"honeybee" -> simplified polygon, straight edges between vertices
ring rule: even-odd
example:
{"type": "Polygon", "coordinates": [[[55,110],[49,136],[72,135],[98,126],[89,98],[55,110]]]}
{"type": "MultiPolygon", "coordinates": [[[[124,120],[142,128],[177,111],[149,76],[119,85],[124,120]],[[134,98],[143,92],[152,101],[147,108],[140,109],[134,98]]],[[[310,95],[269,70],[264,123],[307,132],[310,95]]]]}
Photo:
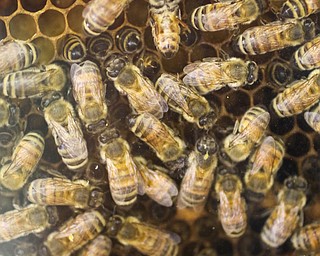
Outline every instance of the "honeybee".
{"type": "Polygon", "coordinates": [[[181,0],[149,0],[150,8],[150,23],[154,40],[154,43],[158,51],[160,51],[163,56],[168,59],[172,58],[177,53],[179,49],[180,37],[180,24],[183,24],[180,20],[180,15],[179,4],[181,0]]]}
{"type": "Polygon", "coordinates": [[[46,250],[50,252],[50,255],[68,256],[98,236],[100,232],[104,229],[106,223],[105,219],[99,211],[91,210],[77,215],[77,216],[70,219],[65,223],[56,231],[52,232],[47,238],[44,243],[46,250]]]}
{"type": "Polygon", "coordinates": [[[311,39],[315,36],[315,26],[314,22],[310,19],[302,20],[296,20],[292,19],[285,21],[277,21],[267,24],[261,26],[257,26],[246,29],[235,41],[234,48],[239,52],[250,55],[264,54],[265,53],[283,49],[287,47],[300,45],[300,44],[311,39]]]}
{"type": "Polygon", "coordinates": [[[73,171],[77,171],[84,168],[88,161],[88,155],[87,144],[83,136],[82,130],[79,121],[76,117],[75,111],[72,106],[68,101],[64,100],[62,94],[58,92],[54,92],[43,97],[41,103],[41,107],[44,111],[44,116],[47,123],[52,132],[58,151],[59,155],[62,157],[62,161],[66,164],[69,169],[73,171]]]}
{"type": "Polygon", "coordinates": [[[128,54],[132,54],[138,52],[142,49],[143,45],[141,33],[136,29],[131,27],[124,27],[117,33],[116,38],[116,43],[119,50],[124,53],[128,54]]]}
{"type": "Polygon", "coordinates": [[[51,91],[60,91],[66,85],[67,81],[67,76],[65,70],[61,65],[55,64],[51,64],[46,66],[36,67],[31,67],[27,69],[8,74],[4,76],[0,83],[0,94],[12,98],[24,99],[25,98],[40,97],[47,93],[51,91]]]}
{"type": "Polygon", "coordinates": [[[255,193],[265,195],[269,190],[272,186],[274,181],[274,177],[276,173],[281,166],[282,162],[285,152],[284,144],[281,140],[275,139],[271,136],[269,136],[264,139],[260,145],[256,150],[249,160],[249,164],[244,179],[247,189],[255,193]]]}
{"type": "Polygon", "coordinates": [[[107,119],[107,107],[105,99],[106,89],[105,83],[103,83],[99,68],[96,64],[90,61],[86,61],[79,64],[73,64],[70,71],[71,79],[73,86],[73,94],[74,98],[78,105],[77,109],[80,118],[85,125],[86,129],[90,132],[97,132],[105,128],[107,124],[106,117],[107,119]]]}
{"type": "Polygon", "coordinates": [[[305,120],[311,128],[313,128],[316,132],[320,133],[320,104],[314,108],[310,111],[306,111],[304,114],[304,118],[305,120]]]}
{"type": "Polygon", "coordinates": [[[106,75],[109,80],[114,81],[115,81],[119,74],[122,70],[127,64],[128,62],[128,58],[122,54],[117,52],[113,52],[109,54],[108,54],[103,63],[103,67],[104,67],[106,71],[106,75]]]}
{"type": "Polygon", "coordinates": [[[149,145],[155,152],[159,159],[165,162],[173,161],[181,157],[184,151],[185,147],[185,143],[179,137],[175,136],[173,130],[166,125],[160,121],[154,116],[148,113],[144,113],[140,115],[129,115],[127,119],[128,125],[130,130],[138,137],[143,141],[149,145]]]}
{"type": "Polygon", "coordinates": [[[173,203],[172,198],[178,195],[178,191],[177,187],[175,183],[165,172],[169,172],[168,171],[158,166],[153,166],[149,167],[146,160],[142,157],[134,157],[135,162],[141,178],[141,190],[149,196],[153,200],[159,204],[167,207],[171,207],[173,203]]]}
{"type": "Polygon", "coordinates": [[[259,106],[255,106],[246,111],[240,122],[236,122],[233,133],[229,135],[225,138],[223,143],[224,147],[224,150],[231,159],[231,160],[236,162],[240,162],[246,159],[250,155],[251,151],[255,144],[259,142],[263,136],[266,129],[269,123],[270,119],[270,114],[263,108],[259,106]]]}
{"type": "Polygon", "coordinates": [[[124,206],[131,205],[135,202],[137,198],[138,188],[138,179],[137,175],[136,166],[130,154],[130,148],[129,144],[125,140],[121,138],[118,132],[114,129],[109,129],[102,133],[99,137],[100,151],[100,155],[102,162],[106,164],[108,173],[109,184],[111,195],[114,201],[117,205],[124,206]]]}
{"type": "Polygon", "coordinates": [[[109,51],[111,51],[114,46],[113,38],[112,37],[109,33],[105,32],[100,35],[95,37],[91,37],[88,39],[87,46],[89,54],[93,55],[94,56],[99,59],[101,59],[105,58],[105,57],[109,51]]]}
{"type": "Polygon", "coordinates": [[[38,51],[36,47],[33,43],[28,43],[21,41],[10,41],[0,45],[0,76],[16,71],[27,68],[35,63],[38,59],[38,51]]]}
{"type": "Polygon", "coordinates": [[[243,0],[241,1],[231,1],[219,2],[198,7],[194,10],[191,16],[191,20],[193,27],[199,30],[204,31],[217,31],[227,29],[232,30],[236,29],[239,24],[249,24],[258,18],[257,17],[267,9],[267,4],[265,0],[243,0]]]}
{"type": "Polygon", "coordinates": [[[162,74],[158,79],[155,85],[156,88],[172,109],[174,111],[180,114],[189,122],[197,124],[199,128],[206,129],[206,130],[211,129],[215,122],[217,118],[216,114],[206,99],[198,94],[196,91],[189,87],[184,85],[181,80],[169,74],[162,74]]]}
{"type": "Polygon", "coordinates": [[[61,54],[64,60],[68,62],[75,63],[80,62],[85,58],[86,54],[86,48],[83,42],[80,37],[76,35],[70,34],[66,36],[62,42],[63,46],[62,47],[62,52],[61,54]]]}
{"type": "Polygon", "coordinates": [[[320,68],[310,73],[307,79],[303,79],[295,81],[288,86],[285,90],[277,95],[272,101],[272,106],[274,110],[279,117],[284,117],[296,115],[301,113],[318,102],[320,98],[320,68]]]}
{"type": "Polygon", "coordinates": [[[305,179],[301,177],[293,176],[288,178],[284,181],[284,185],[283,189],[279,192],[278,197],[278,204],[272,212],[265,223],[262,231],[260,236],[264,243],[271,247],[276,248],[282,245],[291,235],[296,228],[300,220],[300,214],[302,214],[302,210],[306,202],[306,195],[307,183],[305,179]]]}
{"type": "Polygon", "coordinates": [[[41,158],[44,151],[45,144],[43,136],[37,132],[29,132],[20,140],[14,150],[10,161],[1,167],[0,172],[0,183],[8,189],[13,190],[18,190],[22,188],[26,184],[27,180],[31,174],[35,171],[37,165],[41,158]]]}
{"type": "Polygon", "coordinates": [[[142,53],[135,56],[135,60],[134,64],[141,70],[142,74],[146,76],[151,79],[153,79],[159,72],[161,68],[161,63],[157,55],[154,53],[150,51],[142,51],[142,53]]]}
{"type": "Polygon", "coordinates": [[[294,67],[296,67],[301,70],[311,70],[320,67],[320,35],[319,35],[309,42],[306,43],[297,50],[293,55],[293,57],[291,61],[292,62],[294,67]]]}
{"type": "Polygon", "coordinates": [[[235,89],[246,84],[252,85],[258,78],[258,67],[256,63],[252,61],[248,61],[246,62],[239,58],[232,58],[225,60],[218,58],[206,58],[201,61],[202,62],[198,61],[190,64],[184,67],[183,72],[186,74],[183,79],[184,84],[189,86],[193,86],[197,89],[199,93],[203,95],[215,90],[218,90],[226,86],[228,86],[235,89]]]}
{"type": "Polygon", "coordinates": [[[269,81],[274,85],[278,87],[283,87],[292,82],[294,78],[293,75],[293,71],[289,64],[280,59],[273,59],[268,65],[266,71],[268,78],[269,81]]]}
{"type": "Polygon", "coordinates": [[[196,142],[196,146],[194,151],[190,153],[188,160],[188,167],[184,177],[181,183],[177,205],[178,208],[183,208],[187,207],[199,210],[204,206],[214,178],[214,173],[217,166],[218,160],[217,154],[218,146],[215,140],[210,135],[205,135],[196,142]]]}
{"type": "Polygon", "coordinates": [[[20,110],[19,109],[16,105],[3,98],[0,98],[0,127],[9,126],[11,127],[16,125],[19,121],[20,110]]]}
{"type": "Polygon", "coordinates": [[[58,217],[56,209],[33,204],[31,204],[26,207],[16,210],[9,211],[5,213],[0,215],[0,230],[1,228],[0,237],[0,243],[5,242],[21,237],[25,236],[32,233],[38,233],[43,231],[47,228],[56,223],[58,217]]]}
{"type": "Polygon", "coordinates": [[[287,0],[283,5],[281,9],[281,17],[285,18],[286,19],[297,19],[306,17],[314,13],[316,13],[320,11],[320,2],[317,0],[287,0]]]}
{"type": "Polygon", "coordinates": [[[31,182],[28,186],[26,194],[27,197],[30,202],[41,205],[65,205],[83,209],[90,207],[98,207],[102,204],[104,199],[102,191],[97,188],[90,185],[88,181],[82,180],[71,181],[71,180],[60,178],[47,178],[43,179],[37,179],[31,182]]]}
{"type": "Polygon", "coordinates": [[[99,235],[83,248],[78,256],[109,256],[110,253],[112,248],[112,243],[111,239],[104,235],[99,235]]]}
{"type": "Polygon", "coordinates": [[[129,102],[132,107],[138,114],[145,113],[149,113],[153,115],[158,118],[163,118],[163,113],[168,111],[168,106],[166,102],[158,92],[157,92],[152,83],[147,77],[142,76],[141,72],[136,66],[131,64],[127,64],[120,72],[114,83],[115,86],[120,93],[127,95],[129,102]]]}
{"type": "Polygon", "coordinates": [[[215,188],[217,194],[220,202],[218,210],[221,223],[224,230],[229,237],[239,237],[245,232],[247,224],[246,205],[245,199],[241,197],[242,188],[242,184],[240,179],[233,170],[229,169],[220,169],[218,173],[215,188]]]}
{"type": "Polygon", "coordinates": [[[114,237],[121,243],[124,245],[128,245],[132,246],[140,252],[146,255],[161,256],[176,256],[178,253],[178,244],[180,241],[180,237],[174,233],[170,233],[149,225],[145,223],[141,223],[137,218],[131,217],[124,218],[116,215],[110,218],[107,225],[107,231],[110,237],[114,237]]]}
{"type": "Polygon", "coordinates": [[[107,30],[110,25],[112,25],[115,20],[121,13],[124,9],[132,0],[92,0],[84,9],[82,15],[84,19],[83,24],[84,31],[87,35],[92,36],[96,36],[103,32],[107,30]]]}
{"type": "Polygon", "coordinates": [[[291,238],[291,243],[293,244],[294,248],[298,250],[302,250],[308,252],[315,251],[319,251],[320,247],[320,223],[318,222],[314,222],[299,229],[295,232],[291,238]]]}

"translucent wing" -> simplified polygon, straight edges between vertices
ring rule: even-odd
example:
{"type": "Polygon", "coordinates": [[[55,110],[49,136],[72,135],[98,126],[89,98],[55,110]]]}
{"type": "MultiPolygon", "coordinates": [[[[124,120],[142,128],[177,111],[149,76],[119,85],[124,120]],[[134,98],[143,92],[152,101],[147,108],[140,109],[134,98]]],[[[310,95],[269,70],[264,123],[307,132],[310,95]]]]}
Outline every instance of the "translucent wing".
{"type": "Polygon", "coordinates": [[[315,64],[319,62],[320,62],[320,37],[318,37],[314,45],[310,48],[301,56],[300,60],[302,64],[315,64]]]}
{"type": "Polygon", "coordinates": [[[315,131],[320,132],[320,112],[305,112],[304,114],[304,118],[310,127],[312,127],[315,131]]]}
{"type": "Polygon", "coordinates": [[[262,169],[270,175],[272,174],[272,168],[274,164],[273,163],[268,163],[269,160],[273,161],[276,153],[276,144],[274,138],[271,136],[267,136],[263,141],[258,150],[259,150],[257,154],[251,170],[250,169],[250,174],[252,175],[262,169]]]}

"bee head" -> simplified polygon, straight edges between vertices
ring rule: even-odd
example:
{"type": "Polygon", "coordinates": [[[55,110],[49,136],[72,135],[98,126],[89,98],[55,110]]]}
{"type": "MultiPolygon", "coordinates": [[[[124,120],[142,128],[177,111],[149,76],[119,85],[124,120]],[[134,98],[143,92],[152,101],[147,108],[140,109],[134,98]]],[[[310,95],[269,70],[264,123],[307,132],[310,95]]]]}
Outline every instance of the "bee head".
{"type": "Polygon", "coordinates": [[[212,155],[216,153],[218,149],[218,145],[213,137],[212,137],[208,135],[205,135],[199,139],[196,143],[196,147],[197,151],[201,153],[203,155],[212,155]]]}
{"type": "Polygon", "coordinates": [[[133,114],[129,114],[126,118],[126,125],[130,128],[132,128],[136,123],[138,115],[133,114]]]}
{"type": "Polygon", "coordinates": [[[288,177],[284,182],[285,187],[289,189],[297,190],[305,192],[307,189],[308,185],[306,180],[302,177],[294,176],[290,176],[292,177],[288,177]]]}
{"type": "Polygon", "coordinates": [[[114,81],[118,76],[119,74],[127,64],[128,62],[128,61],[127,57],[119,53],[112,53],[108,55],[103,64],[103,67],[104,65],[106,71],[106,75],[109,79],[114,81]]]}
{"type": "Polygon", "coordinates": [[[117,234],[122,227],[124,221],[123,217],[122,217],[118,215],[113,215],[115,216],[110,217],[106,227],[106,232],[109,237],[116,237],[117,234]]]}
{"type": "Polygon", "coordinates": [[[48,221],[50,225],[54,225],[58,223],[59,217],[57,209],[55,206],[47,206],[46,208],[48,215],[49,216],[48,221]]]}
{"type": "Polygon", "coordinates": [[[304,37],[305,41],[308,41],[314,38],[316,33],[315,30],[316,30],[315,25],[315,23],[309,18],[306,19],[302,21],[302,22],[304,34],[304,37]]]}
{"type": "Polygon", "coordinates": [[[89,205],[89,206],[94,208],[98,207],[103,203],[104,199],[104,193],[98,188],[96,188],[92,190],[90,194],[89,205]]]}
{"type": "Polygon", "coordinates": [[[96,133],[104,129],[107,125],[107,123],[106,119],[102,119],[98,122],[93,124],[88,124],[86,127],[88,132],[91,133],[96,133]]]}
{"type": "Polygon", "coordinates": [[[59,92],[52,92],[48,94],[41,99],[40,109],[43,111],[46,108],[53,102],[62,98],[63,98],[62,94],[59,92]]]}
{"type": "Polygon", "coordinates": [[[247,83],[250,85],[254,83],[256,80],[257,82],[258,76],[258,66],[255,62],[251,61],[249,61],[245,64],[247,64],[247,71],[248,69],[247,78],[247,83]]]}
{"type": "Polygon", "coordinates": [[[207,130],[212,128],[212,127],[216,121],[217,119],[217,114],[213,111],[209,112],[208,114],[204,115],[199,118],[199,122],[198,123],[200,127],[207,130]]]}
{"type": "Polygon", "coordinates": [[[121,137],[120,136],[119,131],[114,128],[109,128],[111,129],[107,129],[101,134],[100,135],[98,139],[99,143],[102,144],[106,144],[113,139],[121,137]]]}

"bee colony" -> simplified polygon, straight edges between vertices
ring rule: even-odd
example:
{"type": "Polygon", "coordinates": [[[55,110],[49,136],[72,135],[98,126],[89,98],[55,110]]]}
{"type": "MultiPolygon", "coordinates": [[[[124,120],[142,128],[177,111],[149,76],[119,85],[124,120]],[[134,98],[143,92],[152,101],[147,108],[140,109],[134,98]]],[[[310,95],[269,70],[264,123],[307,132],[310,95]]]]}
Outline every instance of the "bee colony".
{"type": "Polygon", "coordinates": [[[183,256],[318,255],[320,248],[320,162],[319,158],[320,148],[320,4],[319,0],[223,0],[217,1],[199,0],[1,0],[0,6],[0,165],[0,256],[63,255],[179,255],[183,256]]]}

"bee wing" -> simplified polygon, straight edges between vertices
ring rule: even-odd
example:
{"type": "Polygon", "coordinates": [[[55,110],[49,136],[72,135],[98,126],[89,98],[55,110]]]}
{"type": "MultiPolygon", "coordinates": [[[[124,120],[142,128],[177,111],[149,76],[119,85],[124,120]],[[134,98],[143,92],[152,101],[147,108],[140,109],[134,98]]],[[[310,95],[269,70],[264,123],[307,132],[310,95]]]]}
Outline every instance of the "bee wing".
{"type": "MultiPolygon", "coordinates": [[[[131,224],[139,230],[138,234],[139,233],[141,236],[142,237],[151,237],[151,236],[155,237],[154,240],[156,241],[160,239],[167,239],[171,242],[175,244],[179,244],[181,241],[181,240],[180,236],[175,233],[167,231],[164,231],[159,229],[139,222],[140,223],[136,222],[131,224]]],[[[141,247],[141,243],[138,238],[137,240],[135,240],[130,243],[131,245],[135,244],[139,244],[138,248],[141,247]]],[[[152,240],[154,239],[149,239],[152,240]]]]}
{"type": "Polygon", "coordinates": [[[317,123],[320,123],[320,112],[319,112],[308,111],[304,113],[304,117],[305,121],[309,124],[308,125],[314,129],[315,129],[317,123]]]}
{"type": "MultiPolygon", "coordinates": [[[[137,76],[138,76],[139,82],[138,82],[143,89],[141,90],[143,94],[143,98],[141,94],[142,93],[132,93],[128,94],[128,98],[134,102],[134,104],[138,105],[138,106],[142,104],[145,106],[147,106],[151,109],[157,109],[157,111],[164,113],[168,111],[168,107],[167,103],[160,94],[156,91],[154,87],[148,79],[144,78],[141,74],[136,72],[137,76]]],[[[144,111],[147,112],[149,111],[144,111]]]]}
{"type": "Polygon", "coordinates": [[[68,117],[68,127],[66,128],[61,125],[55,121],[51,120],[50,123],[51,124],[55,134],[56,134],[56,138],[61,144],[61,145],[67,152],[71,157],[78,157],[80,152],[84,152],[87,151],[86,147],[86,143],[83,137],[82,131],[80,127],[78,122],[70,115],[68,117]]]}
{"type": "Polygon", "coordinates": [[[250,123],[245,123],[248,125],[244,126],[243,124],[244,124],[241,119],[238,129],[238,130],[242,130],[235,136],[240,135],[236,138],[244,141],[251,137],[250,135],[253,135],[257,133],[256,130],[260,130],[262,125],[262,120],[268,120],[268,124],[270,119],[270,115],[267,111],[260,113],[259,115],[255,115],[255,116],[250,123]]]}
{"type": "MultiPolygon", "coordinates": [[[[111,177],[117,181],[111,183],[114,190],[119,191],[124,191],[123,194],[128,195],[126,194],[130,193],[132,188],[128,187],[125,187],[125,191],[124,189],[122,180],[120,180],[119,171],[117,167],[115,165],[108,157],[106,163],[108,171],[108,176],[111,177]]],[[[131,178],[127,178],[133,180],[136,185],[138,190],[139,183],[138,182],[137,169],[129,153],[130,152],[126,152],[123,161],[125,162],[124,166],[125,164],[127,171],[126,176],[131,178]]],[[[123,201],[125,201],[127,197],[123,197],[123,201]]]]}
{"type": "Polygon", "coordinates": [[[11,162],[5,171],[3,172],[2,177],[4,179],[11,178],[9,179],[15,180],[19,180],[20,175],[21,175],[23,164],[25,162],[25,158],[21,158],[21,155],[17,160],[17,158],[13,161],[11,161],[11,162]]]}
{"type": "Polygon", "coordinates": [[[75,99],[81,107],[85,108],[87,99],[88,98],[87,94],[94,99],[95,102],[99,103],[99,105],[103,104],[104,100],[104,95],[105,91],[103,85],[100,75],[96,70],[90,70],[90,74],[86,74],[86,70],[81,68],[78,64],[74,64],[71,66],[70,75],[72,80],[73,88],[73,94],[75,99]]]}
{"type": "Polygon", "coordinates": [[[320,95],[319,93],[310,93],[311,88],[314,87],[317,82],[312,80],[314,80],[319,76],[314,76],[310,79],[307,79],[303,81],[297,81],[298,84],[294,84],[289,88],[285,89],[288,90],[294,90],[292,91],[294,92],[290,93],[290,97],[286,97],[286,105],[294,106],[300,103],[302,105],[306,108],[310,107],[310,102],[315,102],[319,99],[320,95]]]}
{"type": "Polygon", "coordinates": [[[172,201],[172,197],[177,195],[178,194],[178,190],[173,180],[164,174],[158,171],[153,171],[145,168],[144,173],[144,177],[145,191],[147,195],[148,195],[154,200],[161,205],[168,207],[172,206],[173,202],[172,201]]]}
{"type": "Polygon", "coordinates": [[[306,51],[300,59],[301,63],[304,64],[317,64],[315,63],[319,62],[320,56],[320,37],[319,37],[316,43],[310,48],[306,51]]]}
{"type": "Polygon", "coordinates": [[[259,150],[257,154],[251,170],[250,169],[250,174],[252,175],[257,172],[262,168],[263,168],[263,172],[264,171],[271,175],[273,164],[274,158],[269,156],[275,156],[276,148],[276,144],[274,138],[271,136],[267,136],[263,141],[258,150],[259,150]],[[271,161],[269,160],[273,161],[270,163],[266,163],[266,161],[271,161]],[[259,152],[259,151],[263,151],[264,152],[259,152]]]}
{"type": "Polygon", "coordinates": [[[243,7],[242,6],[244,1],[227,1],[222,3],[223,2],[214,3],[214,8],[203,16],[203,24],[205,29],[208,30],[212,30],[212,27],[217,29],[218,31],[219,29],[227,27],[227,28],[236,26],[238,23],[242,23],[246,21],[248,19],[247,15],[240,18],[237,14],[238,10],[243,7]]]}
{"type": "Polygon", "coordinates": [[[183,82],[187,85],[196,87],[199,86],[208,86],[212,87],[212,85],[215,85],[214,91],[220,89],[223,85],[227,83],[229,81],[225,81],[224,72],[222,72],[221,65],[222,61],[209,61],[211,62],[206,62],[192,63],[186,66],[183,71],[187,74],[183,77],[183,82]]]}

